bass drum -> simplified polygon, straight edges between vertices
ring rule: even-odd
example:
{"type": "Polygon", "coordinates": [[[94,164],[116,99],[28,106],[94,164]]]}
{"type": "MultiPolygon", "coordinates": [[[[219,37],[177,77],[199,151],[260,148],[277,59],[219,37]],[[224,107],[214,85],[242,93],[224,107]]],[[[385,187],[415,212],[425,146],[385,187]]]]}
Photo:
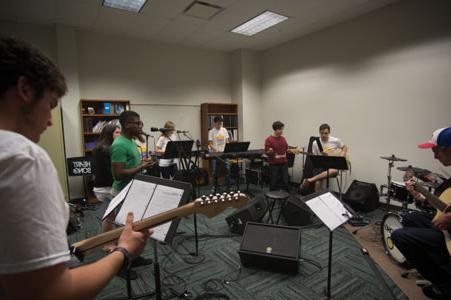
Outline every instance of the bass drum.
{"type": "Polygon", "coordinates": [[[401,223],[401,218],[398,214],[390,212],[383,217],[381,228],[381,233],[386,254],[394,261],[401,265],[406,265],[406,259],[394,244],[393,240],[391,239],[391,235],[394,230],[404,227],[401,223]]]}

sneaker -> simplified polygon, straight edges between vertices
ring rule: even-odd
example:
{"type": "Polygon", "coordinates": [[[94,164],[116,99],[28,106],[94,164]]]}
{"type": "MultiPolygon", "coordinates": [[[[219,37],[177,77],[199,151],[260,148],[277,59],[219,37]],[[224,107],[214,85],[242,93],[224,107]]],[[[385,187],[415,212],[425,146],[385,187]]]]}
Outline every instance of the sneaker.
{"type": "Polygon", "coordinates": [[[152,264],[153,262],[153,260],[149,258],[145,258],[141,256],[137,256],[139,257],[134,258],[131,265],[133,267],[131,268],[136,267],[143,266],[152,264]]]}
{"type": "Polygon", "coordinates": [[[445,293],[445,291],[436,285],[435,284],[431,284],[433,285],[426,286],[422,288],[423,294],[429,298],[439,300],[447,300],[451,299],[451,294],[445,293]]]}
{"type": "MultiPolygon", "coordinates": [[[[127,280],[127,273],[125,269],[123,268],[122,267],[116,275],[117,276],[125,280],[127,280]]],[[[137,272],[131,269],[130,268],[129,273],[130,280],[136,280],[138,277],[137,272]]]]}

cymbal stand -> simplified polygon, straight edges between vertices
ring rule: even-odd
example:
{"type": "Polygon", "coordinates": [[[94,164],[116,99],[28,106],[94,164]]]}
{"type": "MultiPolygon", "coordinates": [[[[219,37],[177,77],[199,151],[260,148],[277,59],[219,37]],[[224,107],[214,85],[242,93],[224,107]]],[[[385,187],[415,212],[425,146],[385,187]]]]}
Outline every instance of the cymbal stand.
{"type": "Polygon", "coordinates": [[[389,160],[388,163],[388,170],[387,181],[387,185],[386,204],[386,209],[388,213],[390,209],[389,207],[391,198],[391,182],[392,180],[391,171],[394,166],[394,160],[389,160]]]}

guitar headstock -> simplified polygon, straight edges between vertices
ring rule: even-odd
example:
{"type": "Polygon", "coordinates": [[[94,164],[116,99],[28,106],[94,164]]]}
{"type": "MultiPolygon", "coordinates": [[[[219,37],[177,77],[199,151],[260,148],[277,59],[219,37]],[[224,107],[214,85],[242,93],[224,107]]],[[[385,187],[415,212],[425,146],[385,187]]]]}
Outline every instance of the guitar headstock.
{"type": "Polygon", "coordinates": [[[216,216],[227,208],[231,207],[235,208],[239,208],[245,205],[248,199],[246,195],[238,191],[236,192],[224,193],[220,194],[220,193],[215,194],[205,195],[199,198],[194,201],[194,205],[196,213],[200,213],[205,215],[209,218],[216,216]]]}

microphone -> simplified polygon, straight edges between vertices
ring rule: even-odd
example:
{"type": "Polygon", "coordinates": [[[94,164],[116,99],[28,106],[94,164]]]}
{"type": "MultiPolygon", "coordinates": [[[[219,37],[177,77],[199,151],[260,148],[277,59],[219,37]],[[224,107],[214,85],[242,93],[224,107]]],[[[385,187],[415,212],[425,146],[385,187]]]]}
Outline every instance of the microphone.
{"type": "Polygon", "coordinates": [[[174,130],[170,128],[163,128],[151,127],[150,131],[153,132],[157,132],[157,131],[161,132],[165,132],[167,131],[174,130]]]}

